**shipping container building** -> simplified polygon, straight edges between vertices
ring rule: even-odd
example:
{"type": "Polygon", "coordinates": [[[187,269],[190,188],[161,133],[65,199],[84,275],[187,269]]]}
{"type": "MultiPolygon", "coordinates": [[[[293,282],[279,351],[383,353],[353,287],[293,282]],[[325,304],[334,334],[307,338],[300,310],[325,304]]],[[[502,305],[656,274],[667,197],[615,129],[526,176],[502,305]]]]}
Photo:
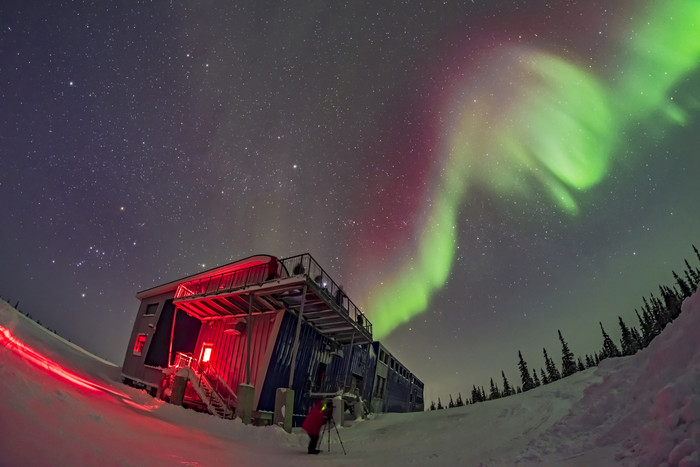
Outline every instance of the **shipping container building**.
{"type": "Polygon", "coordinates": [[[372,340],[372,324],[321,266],[308,253],[283,259],[268,255],[257,255],[139,292],[140,304],[122,369],[124,383],[147,390],[154,396],[226,418],[241,417],[247,422],[270,423],[280,416],[280,404],[293,408],[287,416],[287,424],[299,425],[315,400],[320,397],[338,396],[354,411],[403,412],[424,410],[423,384],[380,343],[372,340]]]}

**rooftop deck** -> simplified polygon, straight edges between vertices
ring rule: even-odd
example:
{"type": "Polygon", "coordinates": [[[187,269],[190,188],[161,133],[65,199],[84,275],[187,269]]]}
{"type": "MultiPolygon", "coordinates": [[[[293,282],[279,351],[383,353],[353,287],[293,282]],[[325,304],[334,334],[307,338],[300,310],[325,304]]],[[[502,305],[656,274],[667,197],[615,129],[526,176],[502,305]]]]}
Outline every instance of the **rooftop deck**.
{"type": "Polygon", "coordinates": [[[270,263],[258,264],[243,264],[241,268],[222,267],[223,272],[213,271],[209,276],[179,284],[175,296],[174,305],[190,315],[203,321],[235,318],[247,315],[288,309],[298,314],[303,309],[302,318],[324,335],[341,344],[360,344],[372,342],[372,324],[337,284],[310,255],[308,253],[280,260],[273,273],[270,263]]]}

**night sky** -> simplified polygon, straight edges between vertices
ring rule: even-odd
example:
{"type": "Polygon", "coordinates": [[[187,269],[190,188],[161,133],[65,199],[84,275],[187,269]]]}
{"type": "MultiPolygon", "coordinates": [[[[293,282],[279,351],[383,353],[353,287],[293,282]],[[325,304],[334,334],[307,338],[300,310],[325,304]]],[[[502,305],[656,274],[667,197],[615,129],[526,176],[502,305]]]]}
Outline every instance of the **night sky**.
{"type": "Polygon", "coordinates": [[[587,1],[235,2],[213,0],[205,2],[1,2],[0,16],[0,295],[61,335],[121,365],[138,305],[135,292],[254,254],[287,257],[309,251],[374,322],[375,336],[426,384],[427,402],[497,380],[504,369],[511,383],[519,384],[517,351],[521,350],[531,369],[543,367],[542,347],[559,363],[561,351],[556,332],[559,328],[577,357],[603,346],[598,320],[618,339],[617,315],[636,326],[635,308],[661,284],[671,285],[685,258],[697,266],[691,244],[700,245],[700,157],[700,2],[693,0],[591,2],[587,1]]]}

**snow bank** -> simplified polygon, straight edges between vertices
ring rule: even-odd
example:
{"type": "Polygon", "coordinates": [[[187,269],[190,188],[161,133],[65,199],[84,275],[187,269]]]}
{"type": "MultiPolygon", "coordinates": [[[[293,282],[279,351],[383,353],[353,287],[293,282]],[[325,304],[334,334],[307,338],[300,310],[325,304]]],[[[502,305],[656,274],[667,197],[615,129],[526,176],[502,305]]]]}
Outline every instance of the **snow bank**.
{"type": "Polygon", "coordinates": [[[700,291],[683,302],[681,315],[672,323],[645,349],[630,357],[604,360],[594,372],[602,380],[589,386],[580,402],[572,407],[572,411],[538,440],[534,440],[519,460],[566,459],[581,466],[612,454],[616,465],[671,466],[700,466],[700,291]],[[565,446],[554,455],[545,448],[553,445],[565,446]]]}

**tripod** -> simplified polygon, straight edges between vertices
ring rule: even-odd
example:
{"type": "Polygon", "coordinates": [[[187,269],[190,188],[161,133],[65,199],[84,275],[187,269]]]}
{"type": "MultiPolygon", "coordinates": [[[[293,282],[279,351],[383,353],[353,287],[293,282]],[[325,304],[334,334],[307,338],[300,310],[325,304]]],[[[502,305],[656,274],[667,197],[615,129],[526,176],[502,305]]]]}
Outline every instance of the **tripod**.
{"type": "Polygon", "coordinates": [[[323,437],[327,431],[328,433],[327,444],[328,448],[328,452],[330,452],[330,444],[332,431],[331,430],[331,426],[334,428],[344,454],[347,455],[347,452],[345,451],[343,443],[336,425],[331,412],[326,418],[321,436],[319,439],[318,445],[321,446],[323,437]]]}

